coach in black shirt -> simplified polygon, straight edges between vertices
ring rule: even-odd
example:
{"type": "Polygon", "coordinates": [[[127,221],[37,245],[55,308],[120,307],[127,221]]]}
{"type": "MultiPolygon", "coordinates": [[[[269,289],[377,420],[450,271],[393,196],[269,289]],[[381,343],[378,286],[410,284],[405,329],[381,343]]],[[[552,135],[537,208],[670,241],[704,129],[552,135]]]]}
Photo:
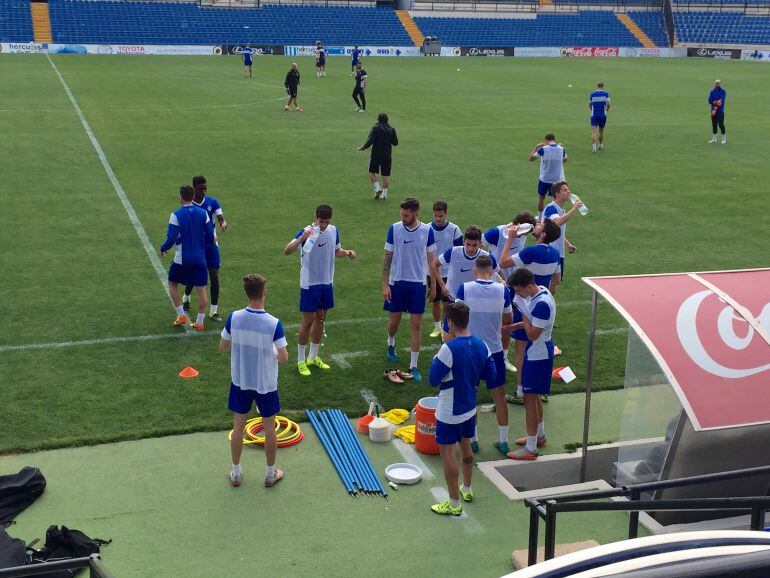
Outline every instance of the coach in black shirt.
{"type": "Polygon", "coordinates": [[[369,176],[374,187],[375,199],[387,199],[392,160],[392,147],[398,145],[398,140],[395,128],[388,124],[388,115],[381,112],[378,116],[378,122],[371,130],[366,143],[356,149],[362,151],[372,147],[369,169],[369,176]],[[377,174],[382,175],[384,187],[380,187],[377,174]]]}

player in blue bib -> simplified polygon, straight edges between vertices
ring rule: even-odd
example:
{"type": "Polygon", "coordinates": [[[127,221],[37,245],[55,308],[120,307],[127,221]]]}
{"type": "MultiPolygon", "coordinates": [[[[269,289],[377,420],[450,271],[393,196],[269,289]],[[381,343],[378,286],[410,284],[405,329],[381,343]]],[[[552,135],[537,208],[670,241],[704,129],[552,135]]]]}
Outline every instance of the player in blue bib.
{"type": "Polygon", "coordinates": [[[351,54],[351,72],[350,76],[353,77],[355,74],[355,69],[360,59],[361,54],[361,50],[356,46],[355,46],[351,54]]]}
{"type": "Polygon", "coordinates": [[[244,66],[246,75],[251,78],[252,76],[252,62],[253,50],[250,45],[246,45],[243,49],[242,53],[244,66]]]}
{"type": "Polygon", "coordinates": [[[596,90],[589,95],[589,108],[591,112],[590,122],[592,131],[592,152],[596,152],[604,148],[604,133],[607,116],[611,104],[609,95],[604,89],[604,83],[598,82],[596,90]]]}

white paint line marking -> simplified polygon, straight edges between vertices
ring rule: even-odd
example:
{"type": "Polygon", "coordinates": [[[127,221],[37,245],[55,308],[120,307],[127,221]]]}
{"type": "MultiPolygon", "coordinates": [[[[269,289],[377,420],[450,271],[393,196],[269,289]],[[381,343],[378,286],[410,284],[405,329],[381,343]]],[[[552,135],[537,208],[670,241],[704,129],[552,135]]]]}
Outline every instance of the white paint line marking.
{"type": "Polygon", "coordinates": [[[373,401],[376,405],[378,402],[376,395],[372,391],[367,388],[363,388],[360,390],[360,394],[367,404],[371,404],[373,401]]]}
{"type": "Polygon", "coordinates": [[[66,82],[63,78],[50,56],[46,53],[46,57],[57,76],[78,117],[92,145],[95,150],[104,170],[107,175],[133,226],[141,242],[167,296],[171,299],[167,283],[167,274],[154,247],[151,243],[133,207],[110,165],[102,148],[97,140],[78,103],[66,82]]]}
{"type": "Polygon", "coordinates": [[[348,362],[348,359],[353,358],[366,356],[370,355],[368,351],[356,351],[354,352],[341,353],[333,354],[331,357],[341,369],[349,369],[353,366],[348,362]]]}
{"type": "Polygon", "coordinates": [[[599,329],[595,331],[595,335],[607,335],[620,334],[624,334],[628,332],[628,327],[618,327],[620,328],[603,329],[599,329]]]}
{"type": "MultiPolygon", "coordinates": [[[[163,334],[153,334],[137,336],[120,336],[94,339],[57,342],[35,343],[15,345],[6,345],[0,346],[0,352],[64,348],[73,347],[128,342],[136,342],[169,339],[174,339],[187,336],[187,333],[165,333],[163,334]]],[[[359,324],[386,319],[378,317],[376,318],[367,318],[334,320],[326,322],[327,326],[359,324]]],[[[190,332],[189,336],[220,335],[220,329],[201,332],[190,332]]],[[[299,328],[299,324],[288,324],[284,327],[290,330],[299,328]]]]}

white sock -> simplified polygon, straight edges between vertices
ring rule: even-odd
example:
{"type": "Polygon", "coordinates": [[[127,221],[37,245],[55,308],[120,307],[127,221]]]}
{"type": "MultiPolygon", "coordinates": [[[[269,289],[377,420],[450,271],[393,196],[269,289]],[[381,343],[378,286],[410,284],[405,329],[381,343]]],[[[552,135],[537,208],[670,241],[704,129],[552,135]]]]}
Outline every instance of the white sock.
{"type": "Polygon", "coordinates": [[[315,359],[317,356],[320,344],[321,343],[315,343],[311,342],[310,345],[309,359],[315,359]]]}
{"type": "Polygon", "coordinates": [[[189,303],[190,301],[190,295],[184,294],[183,293],[182,301],[183,299],[183,303],[189,303]]]}
{"type": "Polygon", "coordinates": [[[538,423],[537,430],[537,437],[541,438],[546,436],[545,435],[544,426],[544,422],[542,421],[538,423]]]}
{"type": "Polygon", "coordinates": [[[383,188],[382,193],[384,197],[387,197],[388,193],[388,188],[383,188]]]}
{"type": "Polygon", "coordinates": [[[239,464],[232,464],[232,470],[231,468],[232,473],[236,475],[241,474],[241,465],[239,464]]]}
{"type": "Polygon", "coordinates": [[[507,443],[508,441],[508,434],[509,426],[498,426],[499,428],[499,439],[500,443],[507,443]]]}
{"type": "Polygon", "coordinates": [[[471,486],[467,486],[464,484],[462,484],[461,487],[461,491],[465,493],[471,492],[472,491],[471,486]]]}
{"type": "Polygon", "coordinates": [[[440,321],[435,321],[434,323],[435,329],[440,330],[442,329],[440,321]]]}
{"type": "Polygon", "coordinates": [[[450,503],[452,507],[456,507],[460,505],[460,501],[459,500],[455,500],[450,498],[450,503]]]}
{"type": "Polygon", "coordinates": [[[373,185],[375,192],[377,192],[381,190],[381,187],[378,181],[374,181],[373,185]]]}
{"type": "Polygon", "coordinates": [[[298,344],[297,349],[298,353],[297,354],[297,359],[298,363],[304,362],[306,359],[306,351],[307,345],[298,344]]]}
{"type": "Polygon", "coordinates": [[[722,135],[722,142],[726,142],[726,135],[722,135]]]}
{"type": "Polygon", "coordinates": [[[198,313],[197,315],[196,324],[199,325],[203,325],[205,321],[205,313],[198,313]]]}
{"type": "Polygon", "coordinates": [[[533,436],[526,435],[526,449],[532,453],[538,453],[537,444],[537,435],[533,436]]]}
{"type": "Polygon", "coordinates": [[[390,346],[395,346],[396,341],[395,340],[395,336],[388,336],[387,341],[387,345],[390,346]]]}
{"type": "Polygon", "coordinates": [[[595,151],[597,150],[597,146],[596,144],[592,144],[592,150],[595,151]]]}
{"type": "Polygon", "coordinates": [[[415,352],[416,351],[411,351],[410,354],[410,369],[412,368],[416,368],[417,366],[419,351],[415,352]]]}
{"type": "Polygon", "coordinates": [[[473,437],[471,438],[471,442],[478,442],[478,431],[476,426],[475,428],[473,437]]]}
{"type": "Polygon", "coordinates": [[[523,398],[523,389],[522,385],[518,385],[516,395],[521,398],[523,398]]]}
{"type": "Polygon", "coordinates": [[[181,306],[176,307],[177,315],[180,317],[185,315],[183,305],[179,305],[181,306]]]}
{"type": "Polygon", "coordinates": [[[213,305],[210,306],[210,312],[212,315],[217,313],[218,309],[218,305],[211,304],[213,305]]]}
{"type": "Polygon", "coordinates": [[[267,465],[266,468],[266,477],[271,479],[275,477],[275,465],[267,465]]]}

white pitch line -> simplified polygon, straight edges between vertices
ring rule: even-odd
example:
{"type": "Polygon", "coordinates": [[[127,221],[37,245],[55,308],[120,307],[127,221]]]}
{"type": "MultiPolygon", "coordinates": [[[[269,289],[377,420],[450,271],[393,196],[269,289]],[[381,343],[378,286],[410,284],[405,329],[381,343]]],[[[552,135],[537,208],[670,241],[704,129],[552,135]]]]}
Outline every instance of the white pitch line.
{"type": "Polygon", "coordinates": [[[95,136],[72,92],[55,64],[46,52],[46,57],[57,76],[77,115],[110,181],[130,220],[133,227],[141,242],[167,296],[171,299],[167,283],[167,274],[154,247],[151,243],[134,209],[111,167],[101,146],[95,136]]]}
{"type": "Polygon", "coordinates": [[[347,361],[350,358],[368,356],[370,351],[354,351],[356,352],[339,353],[331,355],[331,359],[335,361],[338,367],[342,369],[349,369],[353,366],[347,361]]]}
{"type": "Polygon", "coordinates": [[[595,334],[598,335],[624,334],[628,332],[628,327],[618,327],[620,328],[602,329],[595,330],[595,334]]]}

